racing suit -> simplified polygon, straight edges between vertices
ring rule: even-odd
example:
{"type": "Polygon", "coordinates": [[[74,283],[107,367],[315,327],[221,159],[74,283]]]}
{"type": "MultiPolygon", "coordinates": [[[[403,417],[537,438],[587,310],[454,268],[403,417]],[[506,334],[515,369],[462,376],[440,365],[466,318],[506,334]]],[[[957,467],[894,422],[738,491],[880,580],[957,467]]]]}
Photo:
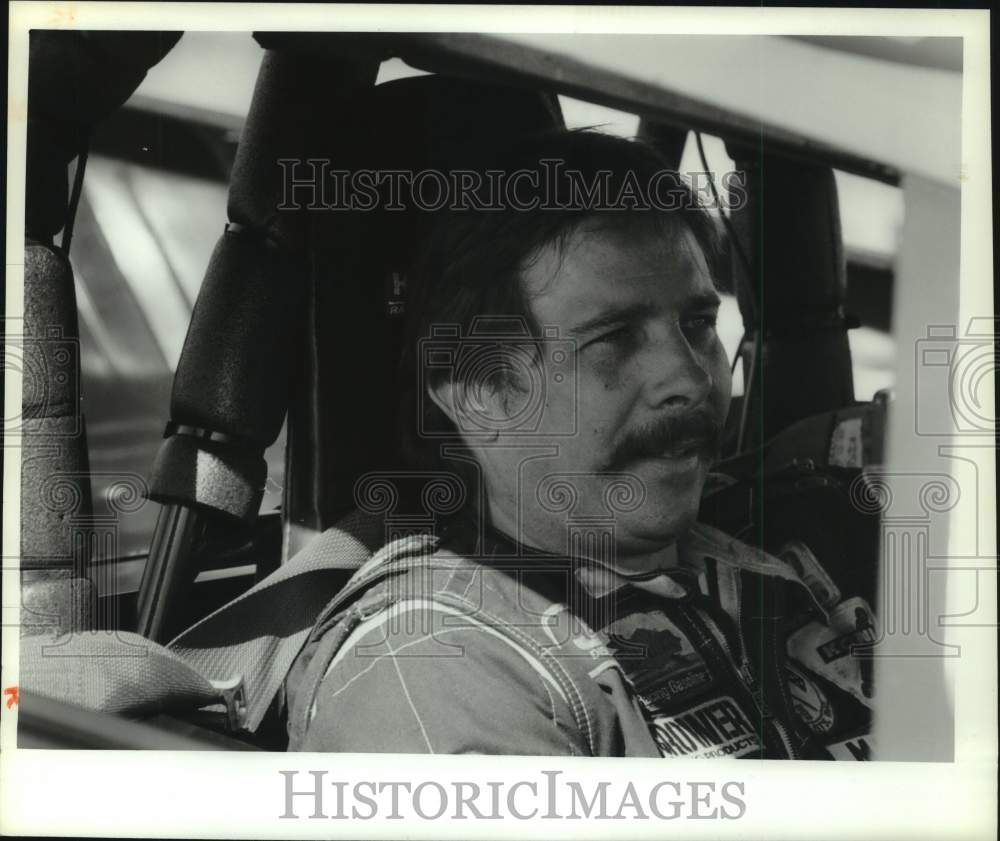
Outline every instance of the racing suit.
{"type": "Polygon", "coordinates": [[[608,568],[533,550],[492,529],[478,530],[460,518],[435,537],[411,537],[388,545],[363,567],[315,623],[286,680],[290,750],[314,751],[757,758],[872,759],[869,662],[852,655],[852,648],[875,640],[873,612],[861,598],[844,599],[819,567],[802,570],[705,525],[697,525],[677,544],[675,564],[646,576],[626,577],[608,568]]]}

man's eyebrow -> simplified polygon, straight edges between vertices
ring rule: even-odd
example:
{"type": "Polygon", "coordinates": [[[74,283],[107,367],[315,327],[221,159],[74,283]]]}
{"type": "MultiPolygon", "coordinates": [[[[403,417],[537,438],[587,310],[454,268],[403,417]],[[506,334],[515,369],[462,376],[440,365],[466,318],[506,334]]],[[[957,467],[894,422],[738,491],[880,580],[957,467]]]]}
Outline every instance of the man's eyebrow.
{"type": "Polygon", "coordinates": [[[604,310],[597,315],[569,329],[567,335],[573,338],[578,338],[606,327],[639,319],[650,314],[654,308],[649,304],[640,302],[622,306],[613,306],[604,310]]]}
{"type": "Polygon", "coordinates": [[[719,295],[715,291],[710,291],[694,295],[684,302],[683,310],[688,311],[693,311],[710,308],[717,308],[721,306],[722,301],[719,295]]]}
{"type": "MultiPolygon", "coordinates": [[[[654,312],[655,308],[651,304],[642,302],[621,306],[613,306],[576,326],[571,327],[567,332],[567,336],[571,338],[578,338],[610,326],[635,321],[648,316],[654,312]]],[[[706,292],[694,295],[683,302],[682,310],[688,312],[708,308],[718,308],[721,304],[721,298],[714,292],[706,292]]]]}

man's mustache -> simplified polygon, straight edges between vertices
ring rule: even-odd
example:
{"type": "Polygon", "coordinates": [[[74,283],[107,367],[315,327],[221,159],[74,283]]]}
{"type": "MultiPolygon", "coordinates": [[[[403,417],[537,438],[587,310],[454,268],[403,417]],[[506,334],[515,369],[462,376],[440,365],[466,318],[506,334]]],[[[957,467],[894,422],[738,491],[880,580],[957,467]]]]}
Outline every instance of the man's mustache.
{"type": "Polygon", "coordinates": [[[698,453],[713,461],[717,459],[721,449],[723,433],[722,424],[708,408],[701,408],[679,416],[666,416],[653,423],[629,432],[614,449],[604,470],[615,470],[623,468],[633,461],[670,454],[698,453]]]}

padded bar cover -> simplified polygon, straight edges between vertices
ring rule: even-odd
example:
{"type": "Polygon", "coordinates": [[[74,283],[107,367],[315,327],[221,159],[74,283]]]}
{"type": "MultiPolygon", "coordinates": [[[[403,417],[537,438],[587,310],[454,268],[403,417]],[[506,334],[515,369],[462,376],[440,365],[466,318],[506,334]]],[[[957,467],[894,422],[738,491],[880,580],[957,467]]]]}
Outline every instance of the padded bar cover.
{"type": "Polygon", "coordinates": [[[293,327],[298,314],[301,295],[301,268],[275,244],[245,229],[227,230],[214,249],[194,311],[174,380],[171,404],[172,421],[225,434],[243,441],[262,452],[279,434],[287,405],[293,327]]]}
{"type": "Polygon", "coordinates": [[[92,591],[86,577],[91,558],[89,536],[92,508],[88,458],[81,406],[80,360],[73,275],[67,260],[55,249],[28,240],[25,250],[24,305],[23,337],[8,336],[4,367],[13,365],[10,357],[19,352],[22,377],[22,412],[19,427],[22,464],[21,507],[22,632],[89,627],[92,591]]]}
{"type": "Polygon", "coordinates": [[[203,431],[201,436],[176,435],[164,443],[152,474],[151,499],[206,508],[250,521],[256,516],[266,476],[263,450],[277,438],[288,406],[294,362],[305,311],[307,217],[300,211],[282,209],[286,177],[279,160],[301,161],[322,151],[319,121],[329,119],[320,106],[333,86],[374,80],[374,66],[367,76],[356,68],[272,51],[265,54],[231,177],[228,212],[232,221],[215,248],[198,298],[174,380],[170,422],[203,431]],[[206,434],[225,440],[210,443],[206,434]]]}

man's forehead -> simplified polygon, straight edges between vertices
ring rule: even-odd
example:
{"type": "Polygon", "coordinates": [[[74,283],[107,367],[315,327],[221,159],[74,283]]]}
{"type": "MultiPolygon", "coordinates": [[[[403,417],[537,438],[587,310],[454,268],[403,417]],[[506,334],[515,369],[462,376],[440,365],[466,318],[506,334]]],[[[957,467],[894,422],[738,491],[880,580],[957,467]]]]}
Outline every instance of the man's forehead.
{"type": "Polygon", "coordinates": [[[645,299],[650,304],[682,304],[690,297],[702,297],[715,290],[706,259],[694,236],[685,225],[669,231],[647,230],[638,234],[634,231],[582,226],[570,234],[562,245],[549,244],[541,248],[534,261],[522,271],[522,283],[536,315],[563,322],[577,310],[621,303],[622,296],[645,299]]]}

